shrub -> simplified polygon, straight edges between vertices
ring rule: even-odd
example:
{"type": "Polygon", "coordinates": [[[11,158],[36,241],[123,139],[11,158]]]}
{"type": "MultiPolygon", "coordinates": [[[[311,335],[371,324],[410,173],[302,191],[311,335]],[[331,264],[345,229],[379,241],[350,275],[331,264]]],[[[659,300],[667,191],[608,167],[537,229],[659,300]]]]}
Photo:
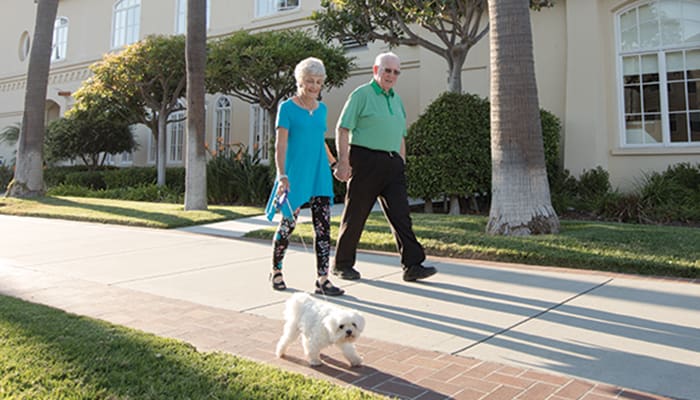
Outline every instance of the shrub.
{"type": "Polygon", "coordinates": [[[639,190],[641,201],[644,206],[644,212],[651,221],[666,223],[677,221],[681,222],[700,221],[700,163],[695,168],[687,162],[669,166],[663,173],[655,172],[643,175],[639,190]]]}
{"type": "Polygon", "coordinates": [[[591,209],[596,209],[598,206],[597,202],[602,196],[611,191],[611,185],[609,181],[609,173],[601,167],[599,166],[591,170],[583,170],[583,171],[579,178],[577,186],[577,194],[582,203],[591,209]]]}
{"type": "MultiPolygon", "coordinates": [[[[435,198],[443,195],[463,197],[471,197],[476,193],[490,193],[491,185],[490,112],[490,103],[485,99],[472,94],[444,93],[433,102],[409,129],[407,139],[407,187],[410,196],[425,199],[435,198]]],[[[546,167],[550,182],[560,174],[559,146],[561,125],[559,119],[546,110],[540,110],[546,167]]]]}
{"type": "Polygon", "coordinates": [[[67,175],[75,172],[86,171],[88,170],[88,167],[83,165],[76,165],[74,166],[58,166],[48,167],[44,169],[44,180],[47,188],[49,188],[60,185],[65,183],[67,175]]]}
{"type": "Polygon", "coordinates": [[[489,105],[487,100],[471,94],[461,94],[446,92],[437,98],[408,130],[407,143],[407,175],[409,196],[428,199],[444,194],[451,196],[470,196],[476,192],[490,191],[490,148],[489,105]]]}
{"type": "Polygon", "coordinates": [[[83,186],[61,183],[61,184],[48,188],[46,194],[48,196],[62,196],[85,197],[94,197],[90,194],[95,191],[83,186]]]}
{"type": "Polygon", "coordinates": [[[608,172],[600,166],[592,170],[584,170],[578,179],[570,176],[566,170],[558,176],[552,188],[552,202],[558,213],[569,211],[587,212],[596,217],[601,219],[632,223],[665,224],[682,223],[697,224],[700,220],[700,164],[694,167],[686,162],[670,166],[663,172],[646,173],[639,181],[635,190],[629,193],[621,193],[611,188],[608,172]]]}
{"type": "Polygon", "coordinates": [[[236,144],[222,150],[215,154],[213,158],[207,163],[207,183],[208,201],[213,204],[232,204],[261,205],[265,204],[272,188],[272,179],[269,166],[260,165],[259,152],[257,150],[252,156],[244,145],[236,144]]]}
{"type": "Polygon", "coordinates": [[[0,192],[4,192],[7,187],[7,186],[12,179],[14,174],[12,167],[4,165],[0,165],[0,192]]]}
{"type": "Polygon", "coordinates": [[[110,189],[155,184],[157,179],[156,167],[131,167],[116,170],[106,171],[104,174],[104,181],[107,189],[110,189]]]}
{"type": "Polygon", "coordinates": [[[85,187],[89,189],[98,190],[106,188],[105,182],[103,178],[103,171],[82,171],[80,172],[72,172],[65,175],[64,184],[68,185],[81,186],[85,187]]]}
{"type": "Polygon", "coordinates": [[[68,196],[98,198],[115,199],[137,201],[177,203],[183,203],[182,195],[169,187],[162,187],[155,184],[145,185],[141,185],[134,187],[127,187],[96,190],[92,190],[84,186],[65,184],[61,184],[47,190],[47,195],[52,196],[68,196]]]}

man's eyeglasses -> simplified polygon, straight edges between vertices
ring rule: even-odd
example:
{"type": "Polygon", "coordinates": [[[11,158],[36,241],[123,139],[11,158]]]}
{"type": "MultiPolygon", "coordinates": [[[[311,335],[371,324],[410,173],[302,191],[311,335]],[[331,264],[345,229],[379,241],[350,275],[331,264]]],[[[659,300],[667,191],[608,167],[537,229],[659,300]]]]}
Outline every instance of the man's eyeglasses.
{"type": "Polygon", "coordinates": [[[383,68],[383,72],[395,75],[396,76],[400,75],[401,71],[397,69],[385,68],[383,68]]]}

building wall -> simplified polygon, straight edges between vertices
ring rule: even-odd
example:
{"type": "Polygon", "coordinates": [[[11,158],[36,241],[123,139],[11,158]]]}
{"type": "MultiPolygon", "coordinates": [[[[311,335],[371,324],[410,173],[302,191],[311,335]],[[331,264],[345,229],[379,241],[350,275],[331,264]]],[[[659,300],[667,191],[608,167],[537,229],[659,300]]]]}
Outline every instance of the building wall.
{"type": "MultiPolygon", "coordinates": [[[[609,171],[613,185],[624,190],[632,188],[643,172],[665,169],[668,165],[679,162],[700,162],[700,146],[642,148],[632,149],[621,146],[620,94],[618,88],[615,28],[615,13],[635,2],[628,0],[557,0],[555,7],[531,13],[540,107],[551,111],[561,119],[563,127],[562,153],[563,165],[575,175],[599,166],[609,171]]],[[[51,119],[63,115],[73,104],[72,94],[89,75],[88,66],[110,51],[113,0],[61,0],[58,15],[69,18],[69,42],[66,60],[52,64],[47,99],[59,106],[51,111],[51,119]]],[[[3,0],[2,9],[14,11],[0,27],[0,49],[3,59],[0,69],[0,129],[21,120],[26,83],[25,78],[28,59],[20,60],[20,40],[24,31],[33,34],[36,4],[25,0],[3,0]]],[[[409,123],[415,121],[423,110],[447,88],[447,66],[445,60],[420,47],[401,47],[392,50],[401,55],[403,72],[396,88],[406,104],[409,123]]],[[[319,6],[321,0],[302,0],[300,9],[255,19],[253,0],[210,0],[209,38],[217,38],[241,29],[254,31],[294,28],[313,28],[306,18],[319,6]]],[[[371,80],[371,66],[376,53],[389,49],[382,43],[372,43],[368,47],[349,50],[347,54],[355,58],[356,67],[343,87],[333,89],[323,94],[329,110],[328,136],[332,137],[339,113],[348,94],[357,86],[371,80]]],[[[471,49],[462,71],[463,91],[486,97],[489,93],[489,49],[487,36],[471,49]]],[[[171,34],[175,29],[175,0],[151,0],[141,2],[140,38],[154,33],[171,34]]],[[[231,142],[250,142],[250,105],[232,97],[232,115],[231,142]]],[[[134,154],[133,165],[148,165],[149,131],[142,126],[135,131],[141,148],[134,154]]],[[[214,145],[215,104],[220,95],[208,95],[207,100],[207,143],[214,145]]],[[[0,145],[0,157],[11,158],[12,148],[0,145]]]]}

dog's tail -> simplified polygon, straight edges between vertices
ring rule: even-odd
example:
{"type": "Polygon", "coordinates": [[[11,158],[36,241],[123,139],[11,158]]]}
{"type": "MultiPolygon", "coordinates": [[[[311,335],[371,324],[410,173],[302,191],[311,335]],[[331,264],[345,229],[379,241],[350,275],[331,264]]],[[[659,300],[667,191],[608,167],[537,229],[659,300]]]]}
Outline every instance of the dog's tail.
{"type": "Polygon", "coordinates": [[[313,301],[310,295],[302,292],[298,292],[294,294],[286,301],[286,305],[284,313],[284,317],[286,321],[296,320],[302,315],[301,310],[307,302],[313,301]]]}

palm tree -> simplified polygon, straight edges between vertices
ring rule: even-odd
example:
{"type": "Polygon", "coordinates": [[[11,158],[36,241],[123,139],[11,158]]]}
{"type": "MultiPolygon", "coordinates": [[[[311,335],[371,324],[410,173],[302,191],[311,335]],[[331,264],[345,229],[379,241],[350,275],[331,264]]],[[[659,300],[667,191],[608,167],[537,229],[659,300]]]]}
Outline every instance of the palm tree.
{"type": "Polygon", "coordinates": [[[492,201],[486,233],[502,235],[527,235],[559,232],[559,220],[552,206],[546,171],[534,66],[533,49],[528,0],[489,0],[490,42],[490,69],[492,179],[492,201]]]}
{"type": "Polygon", "coordinates": [[[8,187],[7,196],[14,197],[31,197],[42,196],[45,192],[45,187],[43,179],[43,146],[45,130],[45,109],[53,31],[58,5],[58,0],[34,0],[38,4],[37,9],[33,43],[31,49],[28,68],[24,108],[20,134],[16,168],[13,180],[8,187]]]}
{"type": "Polygon", "coordinates": [[[206,60],[206,0],[188,0],[187,11],[186,56],[187,86],[187,129],[186,133],[187,141],[186,145],[185,210],[207,210],[207,205],[206,165],[205,138],[205,111],[204,102],[205,98],[204,75],[206,60]]]}

